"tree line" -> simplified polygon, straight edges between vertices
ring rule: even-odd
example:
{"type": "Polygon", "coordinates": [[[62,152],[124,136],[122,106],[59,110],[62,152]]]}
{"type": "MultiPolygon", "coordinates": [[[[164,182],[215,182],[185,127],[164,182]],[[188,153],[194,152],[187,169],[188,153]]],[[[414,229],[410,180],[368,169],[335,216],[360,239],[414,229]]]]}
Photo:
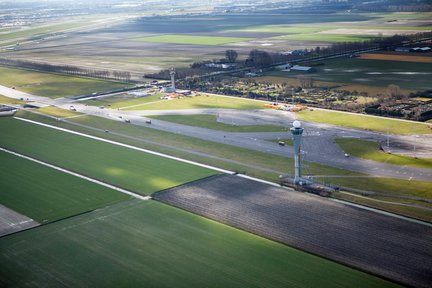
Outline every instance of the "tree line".
{"type": "Polygon", "coordinates": [[[9,66],[25,68],[48,72],[68,74],[72,75],[90,77],[95,78],[108,79],[112,79],[120,81],[129,82],[131,79],[131,73],[126,71],[112,71],[106,70],[88,69],[70,65],[56,65],[45,63],[36,62],[25,60],[10,59],[4,58],[0,58],[0,64],[9,66]]]}

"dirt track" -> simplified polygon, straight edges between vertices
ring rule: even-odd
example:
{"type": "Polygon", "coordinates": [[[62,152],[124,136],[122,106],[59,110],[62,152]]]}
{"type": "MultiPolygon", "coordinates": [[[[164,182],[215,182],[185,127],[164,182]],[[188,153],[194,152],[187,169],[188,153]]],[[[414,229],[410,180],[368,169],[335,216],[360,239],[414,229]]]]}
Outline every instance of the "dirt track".
{"type": "Polygon", "coordinates": [[[432,282],[432,227],[423,225],[340,203],[324,198],[296,192],[229,175],[223,175],[210,178],[154,194],[155,199],[253,233],[316,254],[407,285],[418,287],[429,287],[432,282]]]}

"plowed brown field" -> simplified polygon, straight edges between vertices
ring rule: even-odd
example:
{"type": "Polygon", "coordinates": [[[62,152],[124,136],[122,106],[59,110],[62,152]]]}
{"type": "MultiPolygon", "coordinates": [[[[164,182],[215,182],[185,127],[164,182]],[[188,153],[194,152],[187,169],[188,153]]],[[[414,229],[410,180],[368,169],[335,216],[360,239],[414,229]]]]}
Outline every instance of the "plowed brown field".
{"type": "Polygon", "coordinates": [[[365,54],[361,54],[360,57],[361,59],[380,60],[401,61],[411,62],[432,63],[432,55],[428,54],[429,56],[406,55],[392,54],[385,54],[371,53],[367,53],[365,54]]]}

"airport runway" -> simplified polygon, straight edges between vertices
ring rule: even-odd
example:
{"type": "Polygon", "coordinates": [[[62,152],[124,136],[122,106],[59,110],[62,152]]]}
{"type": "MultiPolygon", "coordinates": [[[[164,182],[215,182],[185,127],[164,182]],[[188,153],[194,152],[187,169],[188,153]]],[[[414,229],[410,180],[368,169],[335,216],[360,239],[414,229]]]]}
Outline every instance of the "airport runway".
{"type": "MultiPolygon", "coordinates": [[[[257,125],[266,124],[272,124],[290,127],[295,119],[295,113],[268,109],[262,110],[243,111],[226,109],[163,110],[159,111],[122,110],[105,108],[101,110],[97,107],[85,105],[66,98],[51,99],[46,97],[35,96],[2,86],[0,86],[0,94],[17,99],[21,98],[28,99],[35,105],[42,106],[52,105],[67,109],[72,105],[76,108],[78,112],[119,121],[126,118],[130,120],[132,125],[139,125],[159,130],[235,146],[276,155],[292,157],[294,153],[291,146],[280,146],[273,142],[266,141],[266,139],[288,139],[292,137],[289,132],[234,133],[189,126],[153,119],[151,126],[145,121],[149,120],[142,115],[193,114],[215,114],[221,122],[238,125],[251,124],[257,125]]],[[[382,177],[412,180],[430,181],[432,177],[432,169],[407,167],[389,164],[352,157],[345,157],[343,151],[334,142],[334,138],[355,138],[385,142],[388,135],[368,131],[345,128],[319,123],[302,122],[305,129],[302,145],[303,160],[348,170],[382,177]]],[[[432,159],[432,135],[422,135],[421,137],[392,135],[389,138],[391,143],[401,143],[409,147],[415,139],[417,153],[427,155],[432,159]]]]}

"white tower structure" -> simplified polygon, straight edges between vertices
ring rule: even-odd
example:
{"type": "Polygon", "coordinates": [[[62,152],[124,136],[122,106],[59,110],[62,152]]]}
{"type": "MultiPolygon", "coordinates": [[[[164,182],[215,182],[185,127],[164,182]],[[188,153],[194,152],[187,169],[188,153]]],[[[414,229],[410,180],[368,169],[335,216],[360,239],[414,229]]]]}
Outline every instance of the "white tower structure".
{"type": "Polygon", "coordinates": [[[172,68],[170,72],[171,82],[171,88],[172,92],[175,92],[176,91],[175,84],[175,75],[176,73],[173,68],[172,68]]]}
{"type": "Polygon", "coordinates": [[[291,132],[293,137],[294,151],[295,171],[294,184],[300,184],[301,180],[301,170],[300,161],[301,149],[300,151],[301,145],[301,137],[304,130],[301,126],[301,122],[296,120],[293,123],[293,127],[289,129],[291,132]]]}

